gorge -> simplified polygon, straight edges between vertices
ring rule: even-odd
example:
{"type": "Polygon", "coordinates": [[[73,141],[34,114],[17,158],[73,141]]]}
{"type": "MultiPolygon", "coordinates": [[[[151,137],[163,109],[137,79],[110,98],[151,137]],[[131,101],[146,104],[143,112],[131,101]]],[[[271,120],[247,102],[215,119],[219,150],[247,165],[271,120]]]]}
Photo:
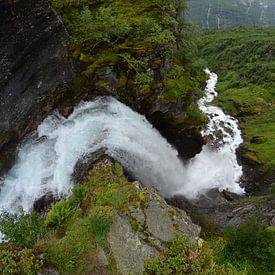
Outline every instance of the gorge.
{"type": "Polygon", "coordinates": [[[273,25],[274,0],[199,1],[169,0],[0,0],[0,233],[0,274],[31,275],[87,274],[100,275],[216,274],[229,275],[273,274],[275,270],[275,111],[275,66],[275,28],[261,27],[273,25]],[[225,28],[255,24],[262,28],[225,28]],[[202,29],[189,22],[188,5],[191,9],[191,17],[202,29]]]}
{"type": "Polygon", "coordinates": [[[208,106],[217,94],[215,90],[217,76],[207,69],[206,72],[209,77],[203,98],[198,101],[199,107],[209,118],[209,123],[203,133],[210,142],[202,148],[202,152],[184,164],[179,158],[177,152],[158,132],[146,119],[112,97],[100,97],[92,102],[81,102],[69,117],[65,118],[56,111],[45,119],[39,126],[37,131],[33,133],[19,146],[15,164],[8,173],[4,175],[0,195],[0,209],[7,211],[17,211],[21,208],[25,211],[31,211],[35,201],[48,194],[58,198],[69,195],[73,185],[71,177],[78,160],[105,147],[106,154],[120,163],[135,178],[147,186],[153,186],[161,192],[163,196],[168,198],[180,194],[190,199],[194,199],[213,188],[239,193],[244,193],[239,186],[239,182],[242,175],[242,168],[237,164],[236,150],[242,141],[241,135],[236,119],[224,114],[220,108],[212,106],[208,106]]]}

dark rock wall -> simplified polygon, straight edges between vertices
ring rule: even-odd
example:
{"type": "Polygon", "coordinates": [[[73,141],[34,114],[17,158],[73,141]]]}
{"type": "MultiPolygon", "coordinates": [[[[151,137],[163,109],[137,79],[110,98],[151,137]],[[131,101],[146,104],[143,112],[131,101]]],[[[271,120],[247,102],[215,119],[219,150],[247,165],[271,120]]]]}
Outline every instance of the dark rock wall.
{"type": "Polygon", "coordinates": [[[160,98],[160,94],[165,88],[161,81],[157,76],[161,74],[160,70],[169,70],[166,68],[155,65],[150,68],[154,75],[154,84],[161,86],[146,93],[141,92],[136,86],[129,84],[133,82],[132,75],[128,73],[125,87],[121,87],[119,84],[119,75],[122,69],[115,66],[104,65],[96,69],[94,75],[89,81],[90,89],[94,95],[102,96],[107,95],[115,97],[120,101],[129,106],[138,113],[145,115],[150,122],[178,151],[181,158],[188,159],[193,157],[200,152],[205,142],[200,132],[201,125],[192,125],[192,122],[188,121],[188,116],[184,100],[180,100],[177,102],[173,102],[160,98]]]}
{"type": "Polygon", "coordinates": [[[71,80],[73,75],[72,68],[68,59],[67,46],[67,33],[60,20],[55,13],[50,7],[47,0],[24,0],[16,1],[0,0],[0,152],[6,144],[14,143],[39,123],[41,119],[51,108],[55,99],[60,96],[61,91],[56,89],[71,80]]]}

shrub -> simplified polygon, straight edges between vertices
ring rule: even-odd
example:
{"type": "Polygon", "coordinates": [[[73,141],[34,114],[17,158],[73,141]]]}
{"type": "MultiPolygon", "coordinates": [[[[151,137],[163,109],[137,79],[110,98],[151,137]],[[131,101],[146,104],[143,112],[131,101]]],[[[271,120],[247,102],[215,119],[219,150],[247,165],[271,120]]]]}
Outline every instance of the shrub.
{"type": "Polygon", "coordinates": [[[12,249],[6,248],[8,249],[4,249],[0,250],[0,266],[1,274],[16,274],[27,275],[36,274],[40,270],[42,266],[42,262],[36,258],[33,254],[31,249],[26,249],[26,248],[20,251],[21,250],[12,249]]]}
{"type": "Polygon", "coordinates": [[[15,244],[20,247],[32,247],[37,240],[45,235],[46,231],[43,220],[35,213],[27,214],[23,212],[19,212],[21,213],[15,214],[4,213],[0,215],[0,231],[4,234],[4,238],[9,241],[13,242],[15,244]]]}
{"type": "Polygon", "coordinates": [[[178,237],[175,241],[168,246],[164,253],[164,256],[151,260],[145,262],[145,269],[144,274],[155,274],[159,275],[166,274],[191,274],[212,275],[216,274],[223,275],[233,275],[239,273],[230,265],[219,265],[215,264],[214,260],[213,251],[205,244],[200,248],[196,245],[192,247],[188,246],[187,240],[183,237],[178,237]]]}
{"type": "Polygon", "coordinates": [[[89,40],[93,40],[97,42],[104,42],[109,43],[119,38],[125,36],[129,32],[131,28],[127,20],[123,14],[115,14],[113,10],[109,7],[100,7],[94,15],[87,7],[80,14],[74,30],[75,34],[74,38],[76,43],[81,43],[85,42],[89,40]]]}
{"type": "Polygon", "coordinates": [[[46,217],[45,221],[45,225],[48,226],[54,227],[58,227],[64,224],[74,213],[75,204],[74,201],[70,200],[71,199],[65,200],[66,199],[61,199],[61,200],[53,205],[52,206],[46,217]]]}
{"type": "Polygon", "coordinates": [[[253,219],[251,219],[245,223],[241,224],[236,228],[230,227],[232,226],[227,227],[224,233],[225,245],[222,251],[222,260],[231,262],[232,264],[241,269],[244,267],[252,272],[258,271],[262,274],[270,272],[271,273],[275,273],[275,232],[271,230],[268,230],[268,226],[262,223],[257,222],[253,219]]]}

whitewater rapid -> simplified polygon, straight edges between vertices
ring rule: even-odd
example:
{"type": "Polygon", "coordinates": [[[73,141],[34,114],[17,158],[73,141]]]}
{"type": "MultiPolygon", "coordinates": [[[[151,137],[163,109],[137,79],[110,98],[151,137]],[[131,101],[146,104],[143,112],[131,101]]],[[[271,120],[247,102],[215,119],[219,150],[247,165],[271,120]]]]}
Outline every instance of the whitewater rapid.
{"type": "Polygon", "coordinates": [[[231,116],[224,113],[221,108],[210,104],[218,94],[215,89],[218,79],[216,74],[206,69],[205,72],[209,77],[205,90],[205,95],[197,102],[200,109],[208,118],[208,123],[206,128],[201,132],[208,142],[202,149],[201,153],[190,160],[186,167],[185,183],[180,192],[190,198],[194,198],[212,188],[217,188],[221,191],[226,190],[239,194],[244,194],[244,189],[240,187],[240,180],[243,174],[242,167],[238,164],[236,150],[243,141],[241,134],[241,131],[238,126],[238,120],[231,116]]]}
{"type": "Polygon", "coordinates": [[[71,178],[76,162],[85,156],[102,148],[106,148],[108,154],[123,165],[129,172],[146,185],[156,187],[166,198],[179,193],[189,198],[194,198],[212,188],[226,189],[238,193],[244,192],[239,186],[239,180],[242,174],[242,170],[236,160],[236,149],[242,141],[237,121],[233,118],[224,114],[220,108],[208,105],[216,95],[215,87],[218,77],[214,74],[206,71],[209,75],[205,95],[198,103],[200,108],[209,118],[209,124],[202,134],[209,137],[209,144],[203,147],[203,151],[187,164],[183,164],[179,158],[177,152],[143,116],[135,112],[112,97],[100,97],[92,102],[83,102],[78,105],[70,116],[66,118],[55,112],[44,120],[35,132],[25,140],[18,149],[16,162],[9,172],[3,177],[0,194],[0,210],[12,212],[22,209],[28,211],[32,210],[34,202],[45,194],[52,194],[57,197],[68,196],[73,184],[71,178]],[[222,132],[223,138],[219,140],[216,136],[217,129],[222,132]]]}

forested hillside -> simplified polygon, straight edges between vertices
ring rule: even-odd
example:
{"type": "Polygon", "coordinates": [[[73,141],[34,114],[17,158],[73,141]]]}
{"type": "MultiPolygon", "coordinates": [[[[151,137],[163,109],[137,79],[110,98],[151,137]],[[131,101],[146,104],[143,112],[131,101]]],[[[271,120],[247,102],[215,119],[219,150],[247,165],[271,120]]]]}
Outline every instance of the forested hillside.
{"type": "Polygon", "coordinates": [[[189,13],[188,17],[193,21],[203,28],[226,28],[244,26],[275,26],[275,0],[189,0],[189,13]]]}

